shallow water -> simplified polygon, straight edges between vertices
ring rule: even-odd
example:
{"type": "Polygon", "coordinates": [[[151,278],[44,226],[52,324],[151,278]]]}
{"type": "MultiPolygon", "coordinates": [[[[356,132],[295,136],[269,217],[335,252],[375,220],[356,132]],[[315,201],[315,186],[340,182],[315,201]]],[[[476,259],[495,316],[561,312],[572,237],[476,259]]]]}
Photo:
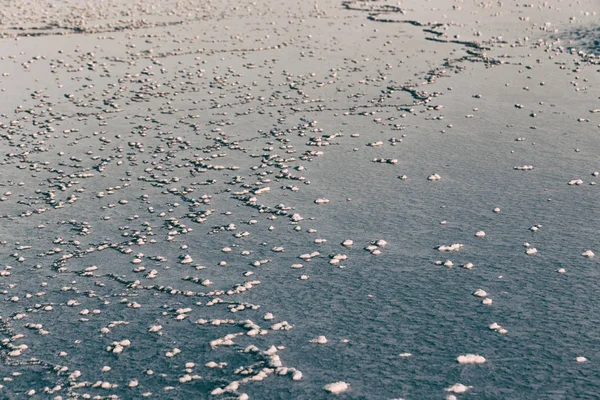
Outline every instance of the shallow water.
{"type": "Polygon", "coordinates": [[[335,397],[323,387],[342,380],[350,386],[340,399],[440,399],[451,395],[445,390],[458,382],[471,387],[457,398],[499,399],[594,399],[600,387],[599,307],[598,175],[599,165],[598,57],[593,56],[597,17],[592,0],[569,5],[554,0],[540,5],[426,2],[387,3],[330,1],[296,5],[247,2],[144,4],[61,2],[57,8],[38,0],[24,7],[6,6],[0,50],[1,163],[0,168],[0,289],[2,293],[1,398],[156,398],[325,399],[335,397]],[[487,359],[482,365],[461,365],[456,357],[476,353],[487,359]],[[364,249],[381,238],[387,242],[377,255],[364,249]],[[125,338],[131,342],[119,354],[107,349],[125,338]],[[438,245],[464,244],[458,252],[440,252],[438,245]],[[473,293],[483,288],[494,303],[486,305],[473,293]],[[495,322],[508,331],[504,335],[487,327],[495,322]],[[336,265],[329,262],[337,253],[348,256],[336,265]],[[526,256],[525,241],[539,253],[526,256]],[[310,342],[321,335],[327,338],[325,345],[310,342]],[[348,249],[340,244],[349,238],[355,243],[348,249]],[[286,320],[290,329],[272,329],[286,320]],[[231,334],[231,343],[214,342],[231,334]],[[320,252],[307,261],[298,256],[320,252]],[[587,249],[598,256],[582,257],[587,249]]]}

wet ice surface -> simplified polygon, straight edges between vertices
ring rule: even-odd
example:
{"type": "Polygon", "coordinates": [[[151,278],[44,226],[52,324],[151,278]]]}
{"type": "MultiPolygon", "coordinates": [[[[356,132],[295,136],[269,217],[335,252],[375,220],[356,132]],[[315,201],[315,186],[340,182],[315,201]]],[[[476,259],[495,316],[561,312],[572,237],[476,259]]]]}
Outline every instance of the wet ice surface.
{"type": "Polygon", "coordinates": [[[413,399],[460,398],[595,398],[600,387],[598,276],[598,199],[600,104],[594,2],[522,4],[337,2],[311,3],[292,8],[260,2],[178,3],[60,3],[37,2],[4,10],[1,69],[0,254],[2,398],[324,398],[413,399]]]}

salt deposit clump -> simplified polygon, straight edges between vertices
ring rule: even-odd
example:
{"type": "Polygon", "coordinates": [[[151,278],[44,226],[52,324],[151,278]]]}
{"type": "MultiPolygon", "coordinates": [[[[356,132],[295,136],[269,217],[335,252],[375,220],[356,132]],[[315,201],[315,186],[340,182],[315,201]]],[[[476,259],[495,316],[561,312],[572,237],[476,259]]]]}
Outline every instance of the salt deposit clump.
{"type": "Polygon", "coordinates": [[[370,252],[372,253],[377,250],[378,250],[378,247],[374,245],[370,245],[365,247],[365,250],[370,252]]]}
{"type": "Polygon", "coordinates": [[[528,171],[533,169],[534,167],[531,165],[524,165],[520,166],[515,166],[514,168],[515,170],[528,171]]]}
{"type": "Polygon", "coordinates": [[[384,158],[375,158],[372,160],[373,162],[382,163],[392,164],[394,165],[398,164],[398,159],[384,158]]]}
{"type": "Polygon", "coordinates": [[[319,336],[316,338],[311,340],[310,342],[313,343],[322,344],[326,344],[328,341],[326,337],[324,336],[319,336]]]}
{"type": "Polygon", "coordinates": [[[325,390],[333,394],[340,394],[345,392],[349,389],[349,385],[346,382],[340,381],[339,382],[331,383],[324,386],[324,390],[325,390]]]}
{"type": "Polygon", "coordinates": [[[529,255],[534,255],[538,253],[537,249],[532,247],[528,248],[527,247],[526,254],[529,255]]]}
{"type": "Polygon", "coordinates": [[[332,265],[339,265],[340,262],[348,259],[347,255],[341,254],[337,254],[329,257],[331,257],[331,260],[328,262],[332,265]]]}
{"type": "Polygon", "coordinates": [[[475,354],[468,354],[466,355],[462,355],[458,357],[457,358],[458,363],[461,364],[482,364],[486,362],[486,359],[482,356],[475,354]]]}
{"type": "Polygon", "coordinates": [[[451,245],[442,245],[437,247],[438,251],[445,252],[452,252],[459,251],[464,245],[459,243],[455,243],[451,245]]]}
{"type": "Polygon", "coordinates": [[[468,386],[458,383],[450,387],[445,389],[448,392],[450,392],[458,394],[462,394],[466,392],[470,389],[472,388],[472,386],[468,386]]]}
{"type": "Polygon", "coordinates": [[[489,327],[490,330],[497,330],[501,328],[502,327],[498,324],[494,322],[495,323],[490,324],[489,327]]]}
{"type": "Polygon", "coordinates": [[[291,216],[291,220],[294,222],[299,222],[305,219],[299,214],[297,213],[291,216]]]}
{"type": "Polygon", "coordinates": [[[193,260],[191,256],[186,254],[181,260],[180,263],[183,264],[189,264],[193,262],[193,260]]]}
{"type": "Polygon", "coordinates": [[[129,347],[132,343],[127,339],[123,339],[123,340],[116,342],[118,341],[112,342],[112,346],[107,346],[106,350],[115,354],[119,354],[122,353],[122,352],[125,347],[129,347]]]}
{"type": "Polygon", "coordinates": [[[495,323],[493,323],[489,325],[489,329],[497,332],[501,334],[505,334],[509,332],[504,328],[502,327],[498,324],[494,322],[495,323]]]}
{"type": "Polygon", "coordinates": [[[588,258],[592,258],[596,255],[595,254],[594,252],[590,250],[586,250],[586,251],[582,253],[582,256],[588,258]]]}

